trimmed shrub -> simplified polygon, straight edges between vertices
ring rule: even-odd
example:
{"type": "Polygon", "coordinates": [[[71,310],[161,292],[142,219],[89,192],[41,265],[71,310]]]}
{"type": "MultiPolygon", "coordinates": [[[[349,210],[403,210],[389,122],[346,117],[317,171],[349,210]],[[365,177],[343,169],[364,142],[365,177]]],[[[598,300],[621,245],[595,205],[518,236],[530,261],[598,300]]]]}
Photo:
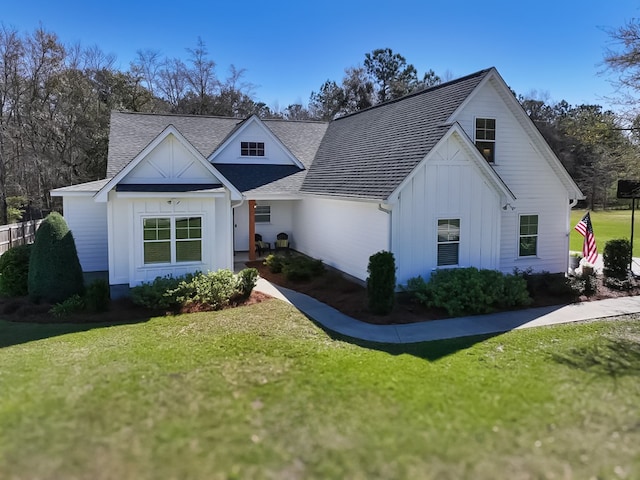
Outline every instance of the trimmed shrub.
{"type": "Polygon", "coordinates": [[[86,289],[85,300],[86,309],[91,312],[104,312],[109,309],[110,301],[110,290],[108,282],[105,280],[99,279],[92,282],[86,289]]]}
{"type": "Polygon", "coordinates": [[[628,276],[631,247],[629,240],[625,239],[616,239],[606,242],[603,254],[604,267],[603,274],[607,277],[611,277],[622,280],[628,276]]]}
{"type": "Polygon", "coordinates": [[[271,273],[281,273],[284,265],[285,259],[281,255],[270,254],[264,260],[263,264],[268,267],[271,273]]]}
{"type": "Polygon", "coordinates": [[[32,245],[30,244],[15,246],[0,256],[0,295],[10,297],[27,295],[28,291],[28,281],[29,263],[32,245]]]}
{"type": "Polygon", "coordinates": [[[391,312],[395,303],[396,271],[395,260],[392,252],[385,251],[381,251],[369,257],[368,272],[369,275],[366,282],[367,286],[368,304],[369,308],[373,313],[383,315],[387,314],[391,312]]]}
{"type": "Polygon", "coordinates": [[[237,276],[237,286],[239,293],[239,297],[242,299],[247,299],[251,294],[253,290],[256,285],[258,277],[258,270],[254,268],[247,268],[240,271],[237,276]]]}
{"type": "Polygon", "coordinates": [[[553,274],[547,271],[535,272],[531,269],[522,271],[516,268],[514,271],[514,275],[522,278],[526,281],[528,293],[533,297],[548,295],[563,298],[570,297],[574,298],[579,296],[582,292],[581,288],[576,289],[576,285],[572,283],[570,278],[561,273],[557,274],[553,274]]]}
{"type": "Polygon", "coordinates": [[[324,273],[325,269],[323,261],[300,255],[299,255],[297,256],[290,256],[283,259],[282,272],[287,280],[292,281],[307,281],[314,277],[320,276],[324,273]]]}
{"type": "Polygon", "coordinates": [[[418,301],[429,307],[444,308],[450,316],[456,316],[489,313],[498,309],[525,306],[531,304],[531,298],[527,289],[527,282],[519,275],[505,275],[500,272],[491,270],[479,270],[474,267],[454,269],[444,269],[435,271],[428,282],[424,282],[421,277],[412,278],[405,289],[413,292],[418,301]]]}
{"type": "Polygon", "coordinates": [[[231,298],[238,293],[237,282],[236,276],[229,270],[219,270],[215,272],[200,273],[190,278],[180,281],[176,288],[167,292],[167,296],[174,300],[176,304],[185,307],[195,304],[207,306],[215,310],[223,308],[230,303],[231,298]]]}
{"type": "Polygon", "coordinates": [[[74,294],[63,301],[54,305],[49,311],[54,317],[58,318],[62,318],[70,315],[76,313],[83,311],[85,308],[85,303],[83,298],[79,294],[74,294]]]}
{"type": "Polygon", "coordinates": [[[191,278],[192,276],[181,277],[165,276],[156,278],[151,282],[145,282],[138,286],[132,288],[130,292],[131,299],[134,304],[153,309],[164,309],[173,308],[177,306],[175,299],[167,296],[167,292],[175,290],[180,282],[186,278],[191,278]]]}
{"type": "Polygon", "coordinates": [[[53,303],[60,303],[75,294],[82,296],[84,292],[84,280],[73,236],[65,220],[60,214],[53,212],[47,216],[40,226],[36,234],[30,257],[28,279],[28,293],[32,300],[36,302],[43,301],[53,303]]]}

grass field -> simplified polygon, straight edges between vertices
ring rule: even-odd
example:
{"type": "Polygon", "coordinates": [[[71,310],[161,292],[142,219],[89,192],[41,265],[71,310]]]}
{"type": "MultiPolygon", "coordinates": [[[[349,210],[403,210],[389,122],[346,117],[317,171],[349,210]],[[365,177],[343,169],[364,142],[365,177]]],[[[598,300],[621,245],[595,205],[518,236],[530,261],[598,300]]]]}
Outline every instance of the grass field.
{"type": "Polygon", "coordinates": [[[489,338],[473,338],[400,346],[357,344],[329,336],[292,307],[276,300],[228,311],[177,316],[128,325],[26,325],[0,321],[0,478],[35,479],[275,478],[280,479],[316,478],[523,479],[640,478],[640,324],[638,318],[517,331],[489,338]]]}
{"type": "MultiPolygon", "coordinates": [[[[590,215],[599,252],[602,253],[606,242],[610,240],[623,238],[630,239],[631,235],[631,218],[632,214],[631,210],[607,210],[605,211],[592,211],[590,215]]],[[[586,210],[572,210],[571,217],[570,251],[582,251],[583,237],[572,228],[579,222],[586,212],[586,210]]],[[[640,210],[637,210],[635,218],[634,249],[634,256],[640,256],[640,210]]]]}

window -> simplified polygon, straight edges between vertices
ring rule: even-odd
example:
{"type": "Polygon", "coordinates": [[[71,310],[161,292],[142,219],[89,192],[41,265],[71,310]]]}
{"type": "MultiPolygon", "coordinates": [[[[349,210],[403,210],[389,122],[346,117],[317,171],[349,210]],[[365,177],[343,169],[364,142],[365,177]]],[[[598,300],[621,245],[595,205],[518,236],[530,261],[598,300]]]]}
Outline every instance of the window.
{"type": "Polygon", "coordinates": [[[440,219],[438,222],[438,238],[437,265],[440,266],[457,265],[458,263],[459,246],[460,238],[460,219],[440,219]]]}
{"type": "Polygon", "coordinates": [[[520,215],[519,256],[523,257],[526,256],[537,256],[538,225],[538,215],[520,215]]]}
{"type": "Polygon", "coordinates": [[[270,223],[271,219],[270,218],[271,213],[270,210],[270,205],[255,205],[255,223],[270,223]]]}
{"type": "Polygon", "coordinates": [[[476,145],[482,154],[489,163],[494,163],[495,159],[495,145],[496,123],[495,119],[477,118],[476,121],[476,127],[475,131],[476,145]]]}
{"type": "Polygon", "coordinates": [[[264,142],[241,142],[241,156],[265,156],[265,151],[264,142]]]}
{"type": "Polygon", "coordinates": [[[173,263],[201,261],[202,243],[202,217],[166,217],[162,218],[143,218],[143,264],[173,263]]]}

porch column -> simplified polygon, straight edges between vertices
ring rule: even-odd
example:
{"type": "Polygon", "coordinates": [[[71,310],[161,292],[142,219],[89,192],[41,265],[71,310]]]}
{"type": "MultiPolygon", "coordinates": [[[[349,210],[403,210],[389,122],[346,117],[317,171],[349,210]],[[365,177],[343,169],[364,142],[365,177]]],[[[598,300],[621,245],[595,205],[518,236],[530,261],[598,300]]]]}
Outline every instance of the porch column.
{"type": "Polygon", "coordinates": [[[249,200],[248,203],[249,214],[248,218],[249,224],[249,260],[252,261],[256,260],[255,235],[255,212],[256,200],[249,200]]]}

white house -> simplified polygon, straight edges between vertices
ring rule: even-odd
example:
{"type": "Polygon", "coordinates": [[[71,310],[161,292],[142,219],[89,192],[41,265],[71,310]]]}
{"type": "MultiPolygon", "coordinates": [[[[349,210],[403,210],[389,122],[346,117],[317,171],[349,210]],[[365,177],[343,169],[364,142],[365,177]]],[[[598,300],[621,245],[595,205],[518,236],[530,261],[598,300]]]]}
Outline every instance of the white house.
{"type": "Polygon", "coordinates": [[[64,214],[75,238],[84,272],[107,272],[112,288],[128,288],[161,275],[232,268],[235,251],[254,251],[254,232],[273,244],[278,232],[288,233],[292,247],[364,281],[370,255],[384,249],[394,252],[399,283],[419,274],[427,278],[434,269],[473,266],[511,272],[514,268],[563,273],[567,268],[570,209],[583,195],[493,67],[329,122],[301,122],[273,120],[145,114],[112,112],[107,172],[104,180],[56,189],[51,195],[63,197],[64,214]]]}

